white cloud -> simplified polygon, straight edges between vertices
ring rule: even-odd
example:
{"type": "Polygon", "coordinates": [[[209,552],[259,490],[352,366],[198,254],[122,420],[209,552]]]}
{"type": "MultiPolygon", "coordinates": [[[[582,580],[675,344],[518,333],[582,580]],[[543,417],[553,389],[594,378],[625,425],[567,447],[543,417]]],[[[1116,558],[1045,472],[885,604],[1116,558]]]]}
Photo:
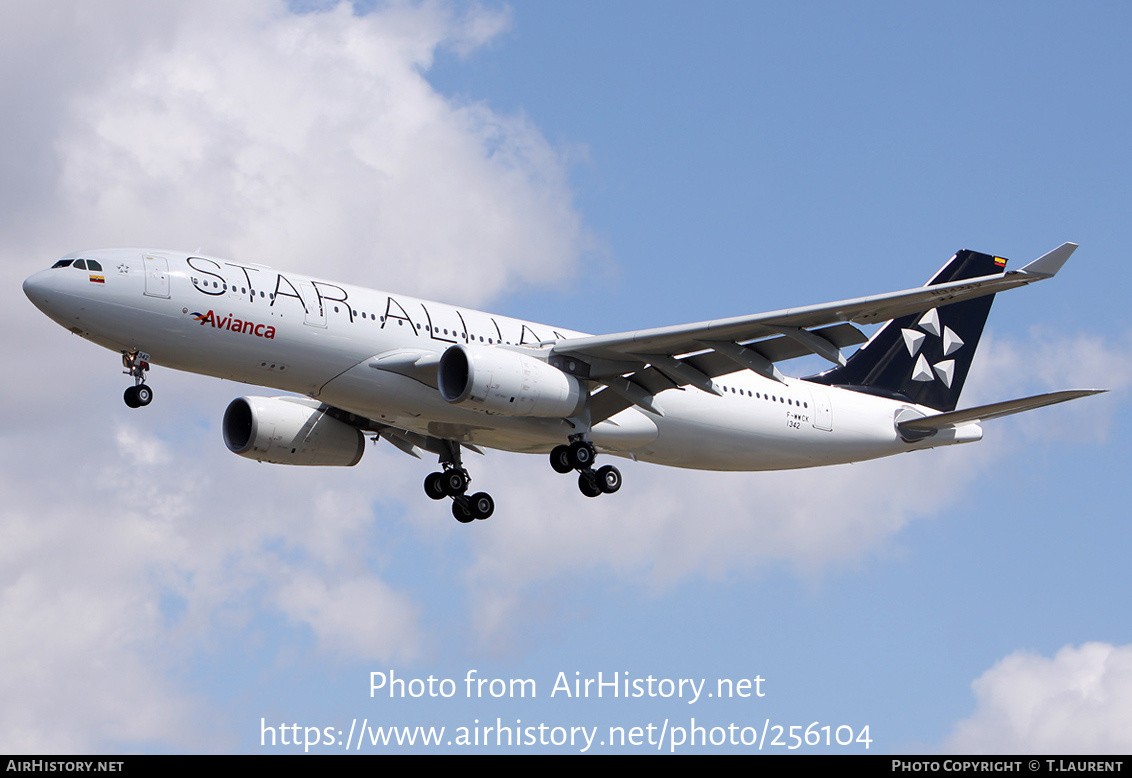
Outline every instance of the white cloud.
{"type": "Polygon", "coordinates": [[[944,746],[945,752],[981,754],[1035,753],[1040,754],[1127,754],[1132,747],[1132,647],[1096,642],[1062,648],[1052,659],[1021,650],[1003,659],[971,684],[977,700],[976,712],[957,724],[944,746]]]}
{"type": "MultiPolygon", "coordinates": [[[[202,739],[198,696],[171,679],[216,641],[266,653],[267,659],[313,634],[317,652],[333,660],[414,661],[421,647],[420,608],[402,587],[383,580],[382,560],[387,531],[375,523],[365,475],[356,471],[292,470],[236,460],[217,468],[219,439],[188,439],[177,450],[130,424],[115,432],[111,423],[74,437],[78,452],[109,450],[108,456],[59,457],[48,468],[37,458],[6,456],[0,488],[6,509],[0,532],[0,632],[0,747],[15,752],[84,752],[116,741],[163,742],[187,746],[202,739]],[[296,631],[282,632],[284,645],[256,648],[254,620],[262,614],[284,616],[296,631]]],[[[60,436],[50,424],[41,433],[60,436]]]]}
{"type": "MultiPolygon", "coordinates": [[[[991,333],[981,343],[970,377],[970,390],[964,394],[964,405],[976,405],[1011,398],[1065,389],[1106,389],[1108,393],[1012,417],[1010,429],[1032,441],[1074,441],[1096,443],[1107,439],[1112,419],[1123,397],[1132,385],[1132,351],[1127,347],[1128,335],[1107,339],[1095,334],[1057,332],[1044,328],[1033,328],[1028,339],[1000,338],[991,333]]],[[[989,434],[996,425],[983,425],[989,434]]]]}
{"type": "Polygon", "coordinates": [[[1132,356],[1127,349],[1112,343],[1125,343],[1129,340],[1126,334],[1110,340],[1096,334],[1056,332],[1045,328],[1033,328],[1026,340],[997,337],[992,331],[982,340],[971,374],[972,397],[963,396],[966,402],[990,402],[990,393],[1019,393],[1031,391],[1049,391],[1065,388],[1101,388],[1116,391],[1126,390],[1132,383],[1132,356]]]}
{"type": "Polygon", "coordinates": [[[297,620],[310,625],[324,647],[330,652],[363,658],[376,657],[386,661],[412,659],[419,648],[418,610],[409,600],[378,579],[367,577],[329,583],[309,573],[301,573],[278,590],[278,607],[297,620]]]}
{"type": "Polygon", "coordinates": [[[466,51],[497,36],[508,23],[505,15],[480,9],[458,17],[441,4],[394,5],[359,18],[346,3],[320,14],[285,14],[280,4],[262,0],[249,3],[201,3],[180,14],[173,35],[136,46],[138,55],[74,101],[58,141],[63,191],[85,242],[169,245],[287,267],[372,286],[477,304],[516,286],[562,280],[571,274],[586,241],[568,189],[565,160],[523,116],[503,116],[482,104],[458,103],[435,92],[423,74],[439,46],[466,51]]]}
{"type": "Polygon", "coordinates": [[[151,520],[128,507],[130,492],[122,492],[123,502],[89,499],[90,468],[72,468],[64,478],[36,476],[31,468],[7,461],[0,489],[5,505],[0,554],[0,685],[0,749],[16,752],[82,752],[101,739],[140,740],[159,738],[188,727],[190,702],[166,680],[156,593],[146,582],[145,567],[169,560],[170,548],[151,520]]]}
{"type": "Polygon", "coordinates": [[[160,441],[144,434],[132,426],[122,426],[117,433],[116,440],[121,456],[132,461],[136,465],[163,465],[170,462],[171,456],[167,446],[160,441]]]}

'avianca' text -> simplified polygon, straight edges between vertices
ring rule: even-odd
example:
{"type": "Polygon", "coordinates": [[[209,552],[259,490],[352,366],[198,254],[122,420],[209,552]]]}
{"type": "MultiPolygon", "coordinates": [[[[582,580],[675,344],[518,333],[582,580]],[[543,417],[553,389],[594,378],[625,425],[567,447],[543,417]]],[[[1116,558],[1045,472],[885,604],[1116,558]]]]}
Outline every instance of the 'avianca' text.
{"type": "Polygon", "coordinates": [[[241,320],[230,314],[222,318],[215,314],[213,310],[209,310],[206,314],[201,314],[195,311],[192,315],[195,320],[199,321],[202,326],[209,325],[216,328],[248,334],[269,339],[275,339],[276,330],[274,326],[255,323],[249,320],[241,320]]]}

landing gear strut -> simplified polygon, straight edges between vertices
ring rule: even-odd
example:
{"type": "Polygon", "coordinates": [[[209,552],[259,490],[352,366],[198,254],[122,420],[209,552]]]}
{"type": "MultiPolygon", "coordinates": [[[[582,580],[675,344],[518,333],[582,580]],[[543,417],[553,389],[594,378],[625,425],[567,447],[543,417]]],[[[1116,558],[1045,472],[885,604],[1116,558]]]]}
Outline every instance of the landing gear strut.
{"type": "Polygon", "coordinates": [[[596,497],[602,494],[611,494],[619,490],[622,484],[622,477],[620,471],[612,465],[607,465],[594,470],[592,466],[596,458],[596,451],[591,443],[580,436],[573,436],[571,444],[555,446],[550,455],[551,466],[557,472],[565,474],[575,470],[579,472],[578,484],[581,492],[588,497],[596,497]]]}
{"type": "Polygon", "coordinates": [[[150,367],[148,360],[149,355],[136,351],[122,353],[123,365],[126,369],[124,373],[134,378],[135,384],[125,390],[124,401],[129,408],[136,408],[146,406],[153,400],[153,392],[144,382],[146,373],[150,367]]]}
{"type": "Polygon", "coordinates": [[[449,496],[452,500],[452,512],[457,521],[464,523],[490,518],[494,511],[494,499],[485,492],[479,492],[468,497],[466,493],[471,480],[469,475],[462,465],[459,444],[451,441],[444,441],[443,450],[440,456],[442,471],[429,474],[424,481],[424,490],[431,499],[439,500],[449,496]]]}

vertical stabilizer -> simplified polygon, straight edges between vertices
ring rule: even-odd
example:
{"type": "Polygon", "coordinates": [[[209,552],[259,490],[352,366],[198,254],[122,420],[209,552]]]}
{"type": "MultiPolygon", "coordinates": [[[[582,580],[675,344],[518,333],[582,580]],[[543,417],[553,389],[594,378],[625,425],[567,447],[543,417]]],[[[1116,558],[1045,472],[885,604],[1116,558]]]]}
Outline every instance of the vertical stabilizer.
{"type": "MultiPolygon", "coordinates": [[[[889,321],[861,348],[841,366],[807,378],[812,382],[902,399],[941,411],[951,411],[955,409],[995,295],[988,295],[889,321]]],[[[927,284],[932,285],[970,278],[990,276],[1004,272],[1006,259],[962,249],[927,284]]]]}

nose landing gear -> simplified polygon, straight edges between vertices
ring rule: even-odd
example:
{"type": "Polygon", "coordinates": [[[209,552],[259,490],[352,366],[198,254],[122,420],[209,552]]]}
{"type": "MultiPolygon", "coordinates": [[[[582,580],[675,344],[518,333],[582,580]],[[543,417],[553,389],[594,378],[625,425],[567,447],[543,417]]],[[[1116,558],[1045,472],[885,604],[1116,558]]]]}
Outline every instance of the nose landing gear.
{"type": "Polygon", "coordinates": [[[123,352],[123,365],[126,369],[124,373],[133,377],[136,385],[126,388],[124,395],[124,401],[129,408],[136,408],[146,406],[153,400],[153,390],[144,383],[145,373],[150,369],[149,356],[141,351],[123,352]]]}
{"type": "Polygon", "coordinates": [[[612,465],[607,465],[594,470],[592,466],[596,457],[596,451],[591,443],[578,436],[571,443],[557,446],[551,451],[550,458],[551,466],[556,472],[565,474],[575,470],[579,472],[578,485],[583,495],[595,498],[601,494],[612,494],[619,490],[622,484],[622,477],[620,471],[612,465]]]}

